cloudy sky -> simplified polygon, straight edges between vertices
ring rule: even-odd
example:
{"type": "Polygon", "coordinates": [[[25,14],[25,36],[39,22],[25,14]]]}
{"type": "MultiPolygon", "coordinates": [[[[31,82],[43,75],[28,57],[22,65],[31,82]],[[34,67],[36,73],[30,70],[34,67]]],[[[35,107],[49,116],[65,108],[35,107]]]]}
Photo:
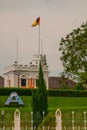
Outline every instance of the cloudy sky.
{"type": "Polygon", "coordinates": [[[19,64],[29,64],[29,62],[33,60],[32,59],[33,55],[38,53],[38,26],[32,28],[31,25],[36,18],[40,16],[41,20],[41,34],[42,44],[43,48],[42,53],[47,55],[47,62],[49,66],[50,74],[50,75],[57,76],[63,71],[62,65],[60,59],[60,52],[58,51],[60,39],[65,36],[69,33],[74,29],[78,27],[84,22],[86,22],[87,18],[87,0],[0,0],[0,75],[3,75],[4,69],[5,67],[10,65],[13,64],[16,59],[17,49],[17,36],[18,38],[18,44],[19,60],[19,64]]]}

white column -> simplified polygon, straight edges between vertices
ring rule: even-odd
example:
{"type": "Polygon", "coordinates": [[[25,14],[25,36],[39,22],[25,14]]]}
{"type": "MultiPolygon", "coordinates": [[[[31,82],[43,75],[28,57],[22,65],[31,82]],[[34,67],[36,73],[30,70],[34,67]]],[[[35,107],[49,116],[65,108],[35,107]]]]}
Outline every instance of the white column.
{"type": "Polygon", "coordinates": [[[58,108],[55,113],[56,121],[56,130],[62,130],[62,115],[60,110],[58,108]]]}
{"type": "Polygon", "coordinates": [[[74,130],[74,111],[72,111],[72,130],[74,130]]]}
{"type": "Polygon", "coordinates": [[[31,130],[33,130],[33,112],[31,112],[31,130]]]}
{"type": "Polygon", "coordinates": [[[84,111],[84,130],[86,130],[86,111],[84,111]]]}
{"type": "Polygon", "coordinates": [[[28,88],[28,78],[26,78],[26,88],[28,88]]]}
{"type": "Polygon", "coordinates": [[[17,108],[16,111],[14,113],[14,130],[20,130],[20,112],[17,108]]]}

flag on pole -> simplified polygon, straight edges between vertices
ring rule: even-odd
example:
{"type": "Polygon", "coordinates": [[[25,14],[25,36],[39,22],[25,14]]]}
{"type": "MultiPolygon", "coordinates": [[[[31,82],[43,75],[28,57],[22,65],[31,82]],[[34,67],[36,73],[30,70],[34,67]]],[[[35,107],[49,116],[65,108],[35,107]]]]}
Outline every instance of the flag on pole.
{"type": "Polygon", "coordinates": [[[34,27],[38,25],[40,25],[40,17],[39,17],[33,22],[32,27],[34,27]]]}

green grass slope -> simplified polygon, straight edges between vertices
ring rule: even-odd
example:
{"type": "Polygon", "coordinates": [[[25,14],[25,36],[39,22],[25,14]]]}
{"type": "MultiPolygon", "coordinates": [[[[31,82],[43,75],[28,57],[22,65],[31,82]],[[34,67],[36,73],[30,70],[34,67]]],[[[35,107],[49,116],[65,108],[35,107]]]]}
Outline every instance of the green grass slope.
{"type": "MultiPolygon", "coordinates": [[[[71,119],[72,111],[76,112],[75,113],[75,118],[77,121],[77,124],[75,125],[83,125],[83,116],[84,116],[83,112],[86,111],[87,111],[87,97],[48,97],[48,109],[50,113],[54,113],[55,114],[56,109],[59,108],[62,112],[63,125],[65,125],[69,126],[71,123],[71,119]],[[79,121],[81,120],[81,122],[78,122],[79,121]]],[[[31,103],[31,98],[33,97],[29,96],[20,96],[23,102],[24,102],[24,106],[23,107],[5,107],[4,105],[8,97],[9,96],[0,96],[0,113],[2,109],[3,110],[5,111],[4,120],[5,127],[6,126],[11,126],[13,125],[14,115],[14,111],[18,108],[19,108],[19,109],[21,113],[21,125],[25,126],[27,126],[25,125],[30,126],[31,122],[31,110],[32,112],[31,103]]],[[[0,127],[1,125],[1,114],[0,116],[0,127]]]]}
{"type": "MultiPolygon", "coordinates": [[[[59,108],[63,110],[69,109],[67,110],[71,109],[69,110],[74,109],[87,109],[87,97],[48,97],[48,107],[49,111],[54,111],[58,108],[59,108]]],[[[25,110],[23,109],[30,111],[31,111],[31,98],[33,97],[29,96],[20,96],[23,102],[24,102],[24,106],[20,108],[22,109],[25,110]]],[[[12,109],[16,109],[16,107],[15,106],[11,108],[12,107],[5,107],[4,105],[8,97],[9,96],[0,96],[0,109],[7,109],[5,110],[9,109],[7,110],[12,109]]]]}

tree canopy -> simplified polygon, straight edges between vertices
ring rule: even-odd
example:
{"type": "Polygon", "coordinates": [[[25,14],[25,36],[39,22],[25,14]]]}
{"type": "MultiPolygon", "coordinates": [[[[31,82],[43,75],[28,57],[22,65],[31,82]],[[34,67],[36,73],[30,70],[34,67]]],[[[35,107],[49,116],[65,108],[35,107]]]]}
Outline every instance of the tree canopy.
{"type": "Polygon", "coordinates": [[[75,29],[64,38],[61,38],[59,51],[61,51],[62,55],[60,59],[61,59],[64,67],[64,75],[68,77],[69,78],[77,78],[81,80],[85,79],[83,78],[82,77],[83,73],[87,75],[87,22],[85,23],[83,23],[79,28],[75,29]]]}

